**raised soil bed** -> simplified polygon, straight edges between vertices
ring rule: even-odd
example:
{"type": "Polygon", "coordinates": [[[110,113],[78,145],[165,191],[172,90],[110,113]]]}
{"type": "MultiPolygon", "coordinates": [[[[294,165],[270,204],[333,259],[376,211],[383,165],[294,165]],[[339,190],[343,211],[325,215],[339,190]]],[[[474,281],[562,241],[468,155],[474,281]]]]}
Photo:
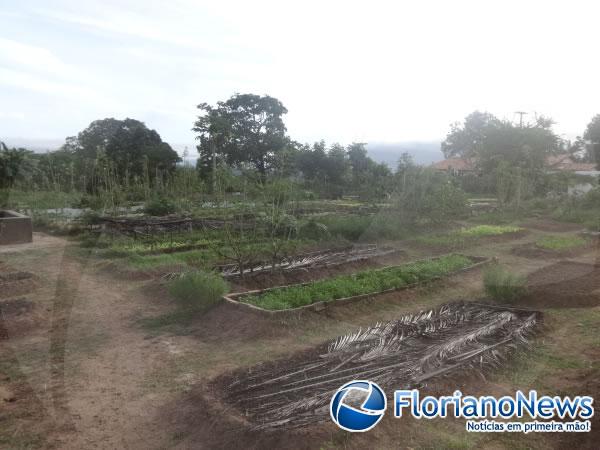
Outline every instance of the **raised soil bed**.
{"type": "MultiPolygon", "coordinates": [[[[379,247],[374,244],[369,244],[365,245],[359,245],[337,249],[330,249],[297,255],[289,258],[285,258],[280,262],[274,265],[267,262],[244,269],[244,276],[252,276],[271,271],[291,272],[301,270],[330,267],[355,262],[362,261],[374,258],[394,255],[402,252],[402,250],[389,247],[379,247]]],[[[221,274],[224,278],[240,277],[240,270],[237,264],[231,264],[224,266],[220,266],[221,274]]]]}
{"type": "Polygon", "coordinates": [[[299,428],[328,420],[329,414],[328,405],[333,394],[342,384],[354,379],[367,379],[377,382],[385,391],[402,386],[407,389],[419,387],[444,377],[454,380],[465,374],[496,368],[519,347],[526,348],[528,338],[535,333],[543,315],[537,311],[468,302],[457,302],[399,317],[390,321],[359,329],[326,343],[278,360],[240,369],[217,378],[213,384],[219,400],[235,413],[252,429],[269,430],[299,428]]]}
{"type": "MultiPolygon", "coordinates": [[[[298,311],[307,310],[320,311],[328,307],[329,304],[339,304],[356,302],[374,296],[412,288],[430,283],[440,279],[449,277],[453,275],[474,269],[490,262],[490,258],[474,256],[465,256],[472,261],[471,265],[462,268],[448,273],[442,277],[436,276],[423,281],[407,284],[397,288],[393,288],[375,292],[317,302],[293,308],[271,310],[257,306],[247,302],[241,301],[242,298],[251,295],[260,295],[267,292],[275,290],[305,286],[314,282],[310,282],[297,284],[243,292],[232,293],[222,296],[224,300],[234,305],[253,311],[270,315],[275,314],[284,314],[298,311]]],[[[399,265],[385,267],[375,270],[380,271],[392,268],[406,266],[410,264],[420,263],[428,261],[435,261],[450,255],[443,255],[433,258],[429,258],[399,265]]]]}
{"type": "Polygon", "coordinates": [[[560,261],[530,274],[527,281],[528,287],[526,296],[520,300],[520,304],[538,308],[572,308],[600,306],[600,265],[594,265],[571,261],[560,261]]]}

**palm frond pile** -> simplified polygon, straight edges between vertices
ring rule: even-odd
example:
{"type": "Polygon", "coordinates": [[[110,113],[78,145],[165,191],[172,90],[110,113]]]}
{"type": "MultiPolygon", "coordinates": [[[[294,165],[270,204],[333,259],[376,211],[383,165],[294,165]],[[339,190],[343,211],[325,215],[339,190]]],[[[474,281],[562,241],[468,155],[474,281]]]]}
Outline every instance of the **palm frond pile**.
{"type": "Polygon", "coordinates": [[[527,348],[530,337],[541,320],[542,313],[474,303],[460,302],[447,304],[438,308],[407,315],[393,321],[382,323],[342,336],[327,344],[289,360],[256,366],[228,380],[224,387],[224,400],[238,409],[258,429],[274,429],[281,426],[288,428],[300,427],[328,419],[328,407],[332,394],[343,384],[354,379],[367,379],[377,383],[384,389],[409,389],[423,386],[437,377],[451,377],[475,371],[483,371],[501,366],[508,356],[519,348],[527,348]]]}
{"type": "MultiPolygon", "coordinates": [[[[244,275],[258,274],[266,271],[279,270],[286,272],[301,269],[312,269],[320,267],[327,267],[391,255],[399,252],[399,250],[388,247],[379,247],[376,245],[365,245],[367,246],[350,247],[337,250],[330,250],[283,257],[280,261],[275,264],[268,262],[258,263],[253,266],[244,269],[244,275]]],[[[221,275],[224,277],[233,277],[240,276],[240,270],[237,264],[226,265],[221,267],[221,275]]]]}

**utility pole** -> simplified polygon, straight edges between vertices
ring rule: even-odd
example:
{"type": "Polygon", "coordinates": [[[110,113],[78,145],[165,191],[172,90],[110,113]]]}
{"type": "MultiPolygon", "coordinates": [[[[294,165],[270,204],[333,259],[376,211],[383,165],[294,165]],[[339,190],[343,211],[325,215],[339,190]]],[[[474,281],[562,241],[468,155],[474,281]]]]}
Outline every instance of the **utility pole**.
{"type": "Polygon", "coordinates": [[[527,112],[521,111],[516,111],[515,114],[518,114],[520,116],[519,127],[522,128],[523,126],[523,116],[527,114],[527,112]]]}
{"type": "Polygon", "coordinates": [[[216,156],[215,145],[213,140],[211,136],[210,143],[211,141],[212,159],[212,189],[213,195],[216,194],[217,183],[216,174],[216,156]]]}

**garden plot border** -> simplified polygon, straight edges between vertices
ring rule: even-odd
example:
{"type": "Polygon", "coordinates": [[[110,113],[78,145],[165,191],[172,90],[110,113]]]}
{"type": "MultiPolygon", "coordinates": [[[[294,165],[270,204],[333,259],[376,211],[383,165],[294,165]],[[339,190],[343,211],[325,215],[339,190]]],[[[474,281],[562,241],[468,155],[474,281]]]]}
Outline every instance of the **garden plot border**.
{"type": "MultiPolygon", "coordinates": [[[[336,266],[399,254],[404,252],[404,250],[387,246],[380,247],[376,244],[357,244],[357,245],[338,248],[334,248],[301,254],[285,259],[285,262],[278,264],[274,266],[268,262],[264,262],[251,268],[244,270],[244,276],[252,276],[262,274],[273,269],[288,273],[292,273],[296,271],[310,270],[321,268],[335,267],[336,266]],[[326,257],[329,253],[333,257],[344,252],[346,259],[334,260],[327,260],[326,257]],[[299,266],[298,260],[304,260],[314,258],[317,260],[299,266]],[[325,258],[325,261],[319,260],[321,256],[325,258]]],[[[236,278],[241,276],[236,264],[229,264],[217,266],[224,278],[236,278]]]]}
{"type": "Polygon", "coordinates": [[[253,290],[226,294],[221,298],[225,301],[237,307],[264,314],[271,316],[276,315],[283,315],[306,310],[321,311],[325,309],[331,304],[344,304],[357,302],[364,299],[397,291],[405,290],[421,286],[465,272],[478,268],[491,262],[494,258],[478,256],[463,255],[458,253],[451,253],[407,262],[400,264],[383,267],[375,270],[380,271],[399,266],[429,261],[434,261],[450,255],[462,256],[470,259],[474,263],[466,267],[450,272],[442,277],[438,276],[432,278],[428,280],[409,284],[396,288],[387,289],[382,291],[323,301],[316,302],[311,304],[298,307],[278,310],[270,310],[248,303],[237,300],[238,298],[253,294],[261,294],[272,290],[285,288],[298,287],[308,285],[313,282],[309,282],[272,287],[258,290],[253,290]]]}

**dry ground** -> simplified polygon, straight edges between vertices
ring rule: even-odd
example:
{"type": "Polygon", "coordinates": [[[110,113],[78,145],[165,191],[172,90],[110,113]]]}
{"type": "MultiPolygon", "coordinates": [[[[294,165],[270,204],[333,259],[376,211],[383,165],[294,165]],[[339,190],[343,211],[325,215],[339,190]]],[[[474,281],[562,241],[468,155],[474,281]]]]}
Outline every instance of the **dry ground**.
{"type": "MultiPolygon", "coordinates": [[[[356,304],[342,305],[283,319],[270,319],[223,304],[198,317],[181,317],[163,289],[154,282],[128,279],[99,268],[98,262],[81,254],[68,240],[36,233],[33,244],[0,248],[0,273],[30,273],[32,277],[0,282],[0,448],[124,448],[137,449],[180,448],[386,448],[594,448],[600,427],[596,419],[593,435],[526,435],[466,434],[462,420],[397,420],[387,416],[375,430],[364,435],[349,435],[328,423],[299,432],[253,433],[244,428],[226,406],[218,403],[208,388],[208,381],[226,372],[293,354],[360,327],[453,300],[482,298],[481,272],[475,270],[423,288],[392,293],[356,304]]],[[[545,328],[531,353],[515,359],[506,367],[482,379],[474,375],[460,380],[442,380],[426,389],[447,393],[459,388],[467,394],[507,393],[534,388],[548,394],[600,394],[600,292],[592,265],[598,257],[594,249],[569,260],[587,265],[568,272],[563,265],[546,270],[558,260],[522,258],[513,253],[513,247],[528,244],[544,233],[576,233],[575,229],[537,220],[528,234],[513,239],[488,242],[462,250],[469,255],[496,256],[514,270],[530,275],[539,286],[560,284],[539,290],[525,301],[545,312],[545,328]],[[572,304],[564,283],[583,287],[572,304]]],[[[398,260],[428,256],[427,249],[409,248],[398,260]]]]}

